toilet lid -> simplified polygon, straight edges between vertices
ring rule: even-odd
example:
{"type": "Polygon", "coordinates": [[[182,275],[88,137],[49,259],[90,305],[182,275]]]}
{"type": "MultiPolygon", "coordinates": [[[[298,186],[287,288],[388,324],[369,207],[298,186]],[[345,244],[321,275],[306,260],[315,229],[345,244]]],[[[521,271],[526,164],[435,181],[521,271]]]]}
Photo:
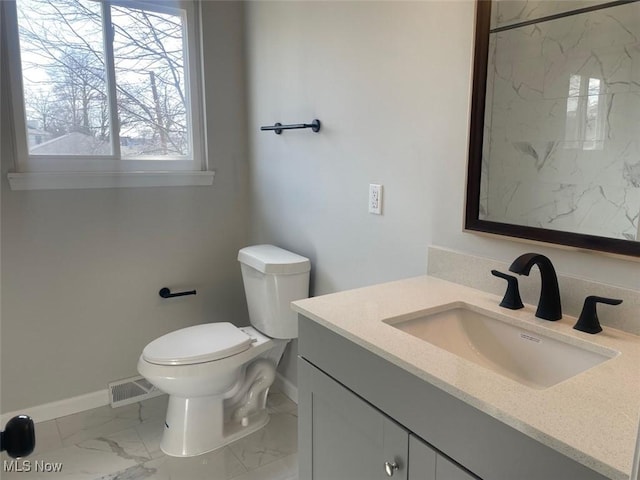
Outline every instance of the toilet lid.
{"type": "Polygon", "coordinates": [[[188,327],[172,332],[158,338],[147,345],[143,351],[143,358],[150,363],[165,365],[181,365],[207,362],[217,360],[237,354],[249,348],[252,342],[252,338],[229,322],[219,322],[188,327]]]}

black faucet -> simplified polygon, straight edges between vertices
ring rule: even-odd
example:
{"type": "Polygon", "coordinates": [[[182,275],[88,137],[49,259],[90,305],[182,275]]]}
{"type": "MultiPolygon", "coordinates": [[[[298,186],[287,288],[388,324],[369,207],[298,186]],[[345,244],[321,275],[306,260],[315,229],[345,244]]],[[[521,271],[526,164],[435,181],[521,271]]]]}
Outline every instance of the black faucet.
{"type": "Polygon", "coordinates": [[[533,253],[527,253],[518,257],[510,266],[509,270],[515,273],[528,276],[533,265],[537,265],[540,271],[541,279],[541,288],[540,297],[536,313],[536,317],[551,321],[555,321],[562,318],[561,302],[557,277],[555,270],[550,260],[544,255],[533,253]]]}

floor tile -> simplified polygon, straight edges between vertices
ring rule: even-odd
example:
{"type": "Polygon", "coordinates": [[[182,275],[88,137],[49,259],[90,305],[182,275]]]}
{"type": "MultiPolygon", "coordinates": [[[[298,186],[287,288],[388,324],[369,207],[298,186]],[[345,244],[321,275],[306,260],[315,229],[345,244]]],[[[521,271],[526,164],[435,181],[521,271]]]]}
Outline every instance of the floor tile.
{"type": "Polygon", "coordinates": [[[65,446],[74,445],[83,440],[111,434],[140,424],[155,418],[164,418],[168,397],[164,395],[159,397],[113,409],[109,405],[63,417],[56,420],[62,443],[65,446]]]}
{"type": "Polygon", "coordinates": [[[149,461],[150,457],[144,443],[138,434],[134,429],[128,429],[111,435],[83,441],[75,446],[87,451],[98,451],[111,452],[121,458],[128,460],[132,460],[138,463],[143,463],[149,461]]]}
{"type": "Polygon", "coordinates": [[[126,470],[102,476],[95,480],[140,480],[152,478],[156,471],[154,468],[145,467],[144,465],[140,464],[127,468],[126,470]]]}
{"type": "Polygon", "coordinates": [[[140,437],[146,448],[150,458],[157,458],[165,455],[160,448],[160,444],[164,428],[164,417],[159,419],[150,420],[134,427],[134,428],[140,437]]]}
{"type": "Polygon", "coordinates": [[[165,456],[154,459],[146,463],[132,467],[114,476],[110,476],[105,479],[114,480],[136,480],[140,479],[157,480],[229,480],[247,471],[227,446],[210,453],[193,457],[181,458],[165,456]]]}
{"type": "Polygon", "coordinates": [[[297,451],[297,416],[291,413],[273,413],[270,422],[262,429],[232,443],[229,447],[247,469],[252,470],[294,453],[297,451]]]}
{"type": "Polygon", "coordinates": [[[93,480],[115,472],[122,471],[149,459],[143,455],[147,452],[142,442],[135,431],[131,429],[114,435],[84,441],[77,445],[65,447],[29,457],[19,461],[15,465],[22,469],[22,473],[3,464],[2,480],[8,480],[18,479],[23,480],[60,479],[93,480]]]}
{"type": "Polygon", "coordinates": [[[268,409],[271,414],[270,422],[262,429],[219,450],[195,457],[179,458],[166,456],[160,449],[167,403],[166,395],[116,409],[106,406],[36,425],[37,449],[31,457],[15,463],[3,453],[2,459],[8,462],[0,473],[3,480],[73,479],[78,480],[297,480],[297,405],[280,392],[272,390],[268,399],[268,409]],[[54,469],[59,465],[63,468],[60,472],[36,471],[36,467],[54,469]]]}
{"type": "Polygon", "coordinates": [[[297,404],[295,403],[284,394],[276,391],[277,392],[270,392],[267,398],[267,408],[270,413],[290,413],[297,412],[297,404]]]}
{"type": "Polygon", "coordinates": [[[44,452],[61,448],[62,446],[61,438],[58,430],[56,420],[49,420],[51,421],[40,422],[35,424],[36,440],[36,446],[33,454],[37,455],[44,452]]]}
{"type": "Polygon", "coordinates": [[[233,478],[233,480],[298,480],[298,462],[297,453],[295,453],[274,461],[268,464],[233,478]]]}

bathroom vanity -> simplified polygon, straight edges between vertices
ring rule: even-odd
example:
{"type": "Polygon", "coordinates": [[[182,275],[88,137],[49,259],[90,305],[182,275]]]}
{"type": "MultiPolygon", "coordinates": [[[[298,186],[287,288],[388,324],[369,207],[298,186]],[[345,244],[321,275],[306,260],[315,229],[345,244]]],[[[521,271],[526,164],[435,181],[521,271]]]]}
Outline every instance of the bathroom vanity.
{"type": "MultiPolygon", "coordinates": [[[[556,323],[535,319],[533,306],[512,312],[498,306],[501,297],[431,277],[426,276],[298,301],[292,305],[299,314],[299,448],[300,478],[317,480],[395,478],[414,480],[523,479],[629,479],[640,404],[640,338],[608,327],[596,336],[572,330],[576,318],[566,316],[556,323]],[[513,342],[517,351],[556,341],[595,354],[606,354],[603,360],[550,382],[531,382],[527,373],[521,376],[464,358],[451,346],[436,345],[400,327],[452,306],[477,310],[514,328],[513,342]]],[[[562,362],[562,354],[540,362],[562,362]]]]}

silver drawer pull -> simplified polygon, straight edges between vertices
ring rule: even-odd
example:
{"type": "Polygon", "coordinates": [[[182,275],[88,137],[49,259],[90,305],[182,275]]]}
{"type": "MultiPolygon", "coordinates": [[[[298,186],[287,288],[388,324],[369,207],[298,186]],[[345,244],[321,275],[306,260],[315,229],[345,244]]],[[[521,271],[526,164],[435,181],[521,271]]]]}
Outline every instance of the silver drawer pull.
{"type": "Polygon", "coordinates": [[[399,469],[399,465],[394,461],[393,463],[387,462],[385,462],[385,468],[386,474],[390,477],[394,476],[395,471],[399,469]]]}

